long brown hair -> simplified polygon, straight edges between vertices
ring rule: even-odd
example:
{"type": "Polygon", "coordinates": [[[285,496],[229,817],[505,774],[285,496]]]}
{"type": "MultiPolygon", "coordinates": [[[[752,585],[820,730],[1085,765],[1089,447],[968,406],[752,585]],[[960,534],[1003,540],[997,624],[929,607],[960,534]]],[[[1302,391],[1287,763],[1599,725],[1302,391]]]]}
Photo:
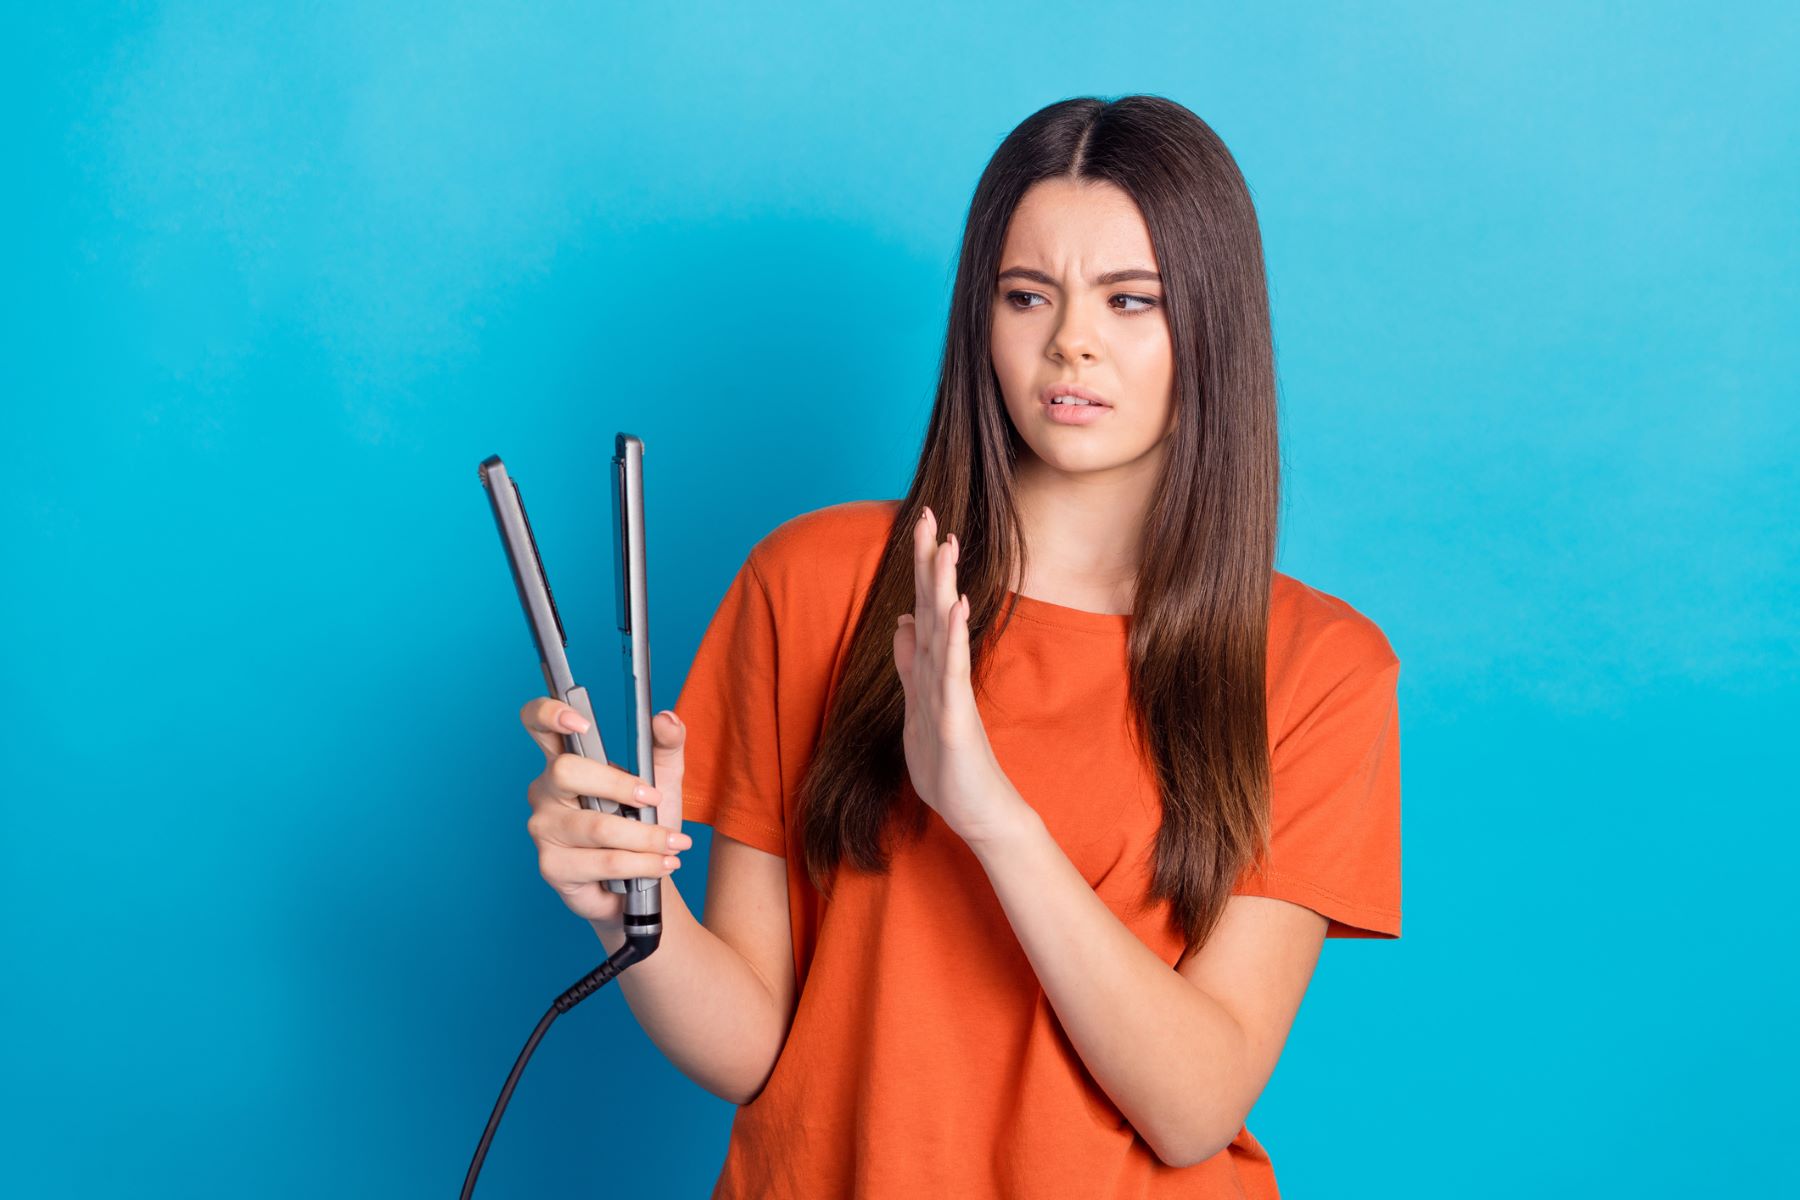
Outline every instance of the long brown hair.
{"type": "MultiPolygon", "coordinates": [[[[1168,899],[1192,953],[1209,937],[1244,866],[1267,857],[1270,777],[1265,681],[1269,597],[1276,549],[1279,471],[1273,350],[1260,234],[1249,191],[1231,154],[1208,124],[1182,105],[1151,94],[1110,100],[1084,96],[1054,103],[1029,116],[1002,141],[979,179],[967,214],[934,406],[913,480],[898,512],[856,627],[814,755],[800,783],[798,820],[809,878],[824,893],[841,859],[871,873],[888,869],[891,847],[883,842],[904,781],[904,692],[892,660],[895,620],[914,607],[912,530],[925,504],[959,541],[958,585],[969,596],[971,672],[979,682],[989,649],[1012,615],[1006,600],[1026,554],[1013,488],[1018,443],[990,359],[991,308],[1004,236],[1013,211],[1031,184],[1054,177],[1109,181],[1134,199],[1147,225],[1161,273],[1174,352],[1175,422],[1165,468],[1145,511],[1129,635],[1132,744],[1154,756],[1163,806],[1149,899],[1168,899]]],[[[927,810],[914,799],[911,830],[922,831],[927,810]]]]}

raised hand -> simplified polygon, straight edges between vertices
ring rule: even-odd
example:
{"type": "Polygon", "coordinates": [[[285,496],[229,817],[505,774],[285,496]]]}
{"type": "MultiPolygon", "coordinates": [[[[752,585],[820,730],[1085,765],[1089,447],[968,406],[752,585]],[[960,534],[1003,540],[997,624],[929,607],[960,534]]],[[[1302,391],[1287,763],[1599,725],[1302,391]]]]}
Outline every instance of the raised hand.
{"type": "Polygon", "coordinates": [[[976,841],[1000,831],[1024,804],[995,759],[971,687],[967,598],[958,593],[956,575],[959,546],[954,534],[939,544],[935,515],[927,508],[914,528],[915,612],[899,617],[894,637],[895,662],[905,691],[904,749],[909,774],[916,793],[965,841],[976,841]]]}

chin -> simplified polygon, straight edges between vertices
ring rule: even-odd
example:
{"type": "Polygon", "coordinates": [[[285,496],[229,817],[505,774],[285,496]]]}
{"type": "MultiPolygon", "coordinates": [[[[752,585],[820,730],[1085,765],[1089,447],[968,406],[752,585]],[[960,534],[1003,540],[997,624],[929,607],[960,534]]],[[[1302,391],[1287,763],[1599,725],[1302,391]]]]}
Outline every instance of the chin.
{"type": "Polygon", "coordinates": [[[1097,444],[1076,447],[1064,446],[1040,447],[1032,445],[1028,440],[1023,443],[1036,459],[1055,470],[1068,473],[1091,472],[1116,467],[1130,460],[1128,456],[1121,456],[1115,447],[1097,444]]]}

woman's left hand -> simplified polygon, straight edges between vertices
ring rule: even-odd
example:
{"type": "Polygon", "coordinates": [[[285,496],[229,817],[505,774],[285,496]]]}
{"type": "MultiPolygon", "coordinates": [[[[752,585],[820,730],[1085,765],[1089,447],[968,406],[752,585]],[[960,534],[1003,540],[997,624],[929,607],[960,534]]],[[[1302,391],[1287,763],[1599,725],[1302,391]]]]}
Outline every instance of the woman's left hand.
{"type": "Polygon", "coordinates": [[[959,544],[953,535],[940,545],[935,517],[928,508],[914,527],[915,612],[899,617],[894,640],[895,661],[905,692],[904,750],[909,774],[917,794],[966,842],[990,837],[1006,826],[1024,803],[996,761],[979,715],[971,685],[967,601],[958,592],[956,578],[959,544]]]}

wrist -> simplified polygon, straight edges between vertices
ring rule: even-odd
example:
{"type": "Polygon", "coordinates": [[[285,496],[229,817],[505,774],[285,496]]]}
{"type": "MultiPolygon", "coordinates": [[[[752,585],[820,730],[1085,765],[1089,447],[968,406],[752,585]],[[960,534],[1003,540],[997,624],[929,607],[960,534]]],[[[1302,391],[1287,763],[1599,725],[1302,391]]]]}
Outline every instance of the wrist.
{"type": "Polygon", "coordinates": [[[1040,814],[1015,791],[1009,788],[1006,801],[996,806],[995,814],[977,830],[964,835],[964,840],[985,867],[994,857],[1006,854],[1045,828],[1040,814]]]}
{"type": "Polygon", "coordinates": [[[610,956],[626,943],[623,921],[609,922],[589,919],[589,924],[610,956]]]}

